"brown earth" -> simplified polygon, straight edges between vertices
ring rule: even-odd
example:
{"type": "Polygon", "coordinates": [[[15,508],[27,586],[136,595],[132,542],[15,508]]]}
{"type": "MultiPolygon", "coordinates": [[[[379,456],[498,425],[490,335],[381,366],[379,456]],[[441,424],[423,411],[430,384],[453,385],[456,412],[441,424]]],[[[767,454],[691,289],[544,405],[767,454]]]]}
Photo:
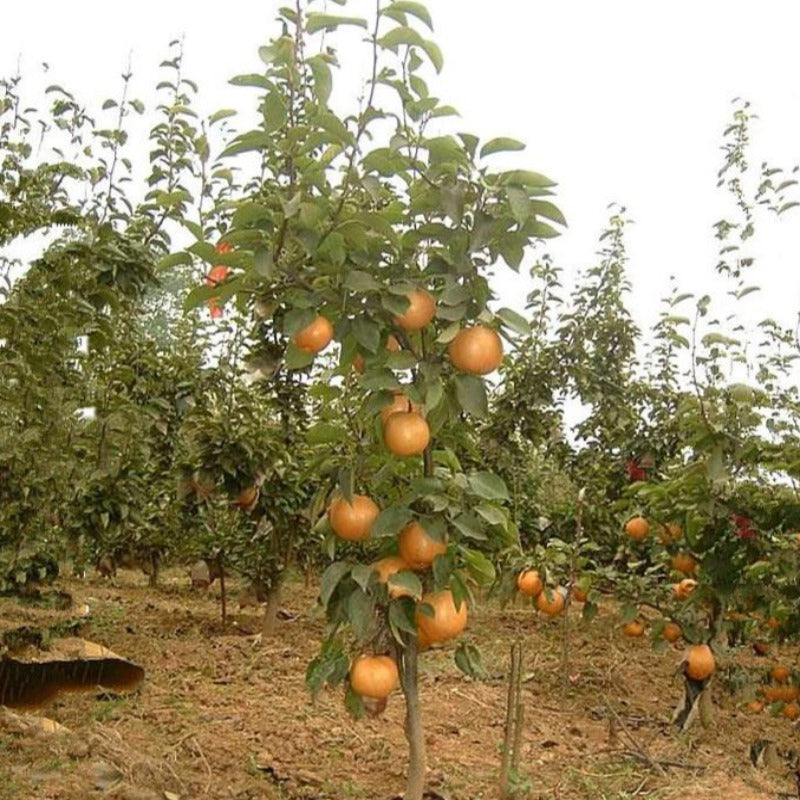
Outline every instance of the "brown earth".
{"type": "MultiPolygon", "coordinates": [[[[312,591],[292,583],[284,604],[298,618],[280,622],[277,638],[259,644],[252,635],[261,627],[254,611],[234,614],[226,632],[221,629],[216,594],[191,592],[187,578],[175,570],[160,589],[150,589],[134,573],[122,572],[115,587],[99,580],[65,583],[77,603],[90,605],[91,615],[82,635],[147,668],[143,688],[129,696],[66,694],[38,712],[70,728],[69,734],[30,733],[13,715],[0,716],[0,798],[159,800],[230,797],[239,800],[386,800],[402,792],[406,757],[402,696],[394,694],[383,717],[354,721],[346,714],[341,691],[327,691],[313,705],[304,684],[305,667],[315,654],[324,625],[312,591]]],[[[646,639],[627,640],[607,607],[589,627],[576,619],[547,621],[523,604],[502,611],[490,606],[473,613],[465,637],[481,646],[490,677],[478,683],[461,675],[453,664],[451,646],[422,656],[421,683],[429,758],[429,787],[448,800],[496,798],[506,690],[504,679],[510,645],[518,636],[524,643],[524,733],[519,797],[534,800],[686,800],[772,800],[795,790],[784,762],[758,770],[750,764],[749,747],[758,738],[772,740],[781,751],[797,745],[797,727],[767,711],[755,716],[738,709],[748,690],[733,696],[726,689],[746,672],[759,678],[775,662],[740,652],[731,653],[732,670],[721,669],[715,690],[716,719],[707,731],[698,724],[687,734],[677,735],[669,723],[682,689],[675,672],[682,649],[654,653],[646,639]]],[[[48,614],[0,600],[2,625],[42,624],[48,614]]],[[[783,650],[781,663],[797,663],[797,652],[783,650]]]]}

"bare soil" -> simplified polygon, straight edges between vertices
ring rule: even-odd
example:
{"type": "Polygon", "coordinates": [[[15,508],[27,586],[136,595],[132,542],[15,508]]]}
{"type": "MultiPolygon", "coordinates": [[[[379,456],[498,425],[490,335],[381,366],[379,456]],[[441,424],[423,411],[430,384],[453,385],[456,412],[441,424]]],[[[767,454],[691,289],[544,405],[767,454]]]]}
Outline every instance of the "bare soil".
{"type": "MultiPolygon", "coordinates": [[[[99,580],[65,582],[64,588],[92,610],[82,635],[145,667],[147,679],[139,690],[129,695],[67,694],[37,712],[67,726],[69,733],[33,734],[8,716],[0,716],[0,796],[1,800],[112,798],[123,800],[189,800],[193,798],[235,798],[239,800],[387,800],[402,793],[406,755],[402,696],[394,695],[382,717],[356,721],[347,716],[341,692],[327,691],[313,704],[304,683],[306,666],[316,653],[324,625],[313,591],[293,582],[284,592],[284,607],[297,617],[279,622],[277,636],[259,643],[260,612],[251,608],[232,614],[226,631],[221,628],[216,592],[191,592],[186,576],[176,570],[155,590],[134,572],[122,572],[115,585],[99,580]]],[[[421,686],[429,760],[429,788],[448,800],[496,799],[506,692],[504,677],[512,641],[523,640],[525,725],[519,797],[534,800],[604,800],[702,798],[710,800],[763,800],[798,795],[786,761],[779,757],[770,768],[752,766],[748,750],[759,738],[774,742],[779,754],[799,745],[797,729],[787,720],[766,711],[756,716],[739,709],[749,690],[732,695],[727,687],[747,672],[758,680],[777,657],[758,658],[746,650],[732,652],[714,687],[714,725],[677,736],[669,720],[683,689],[676,671],[682,648],[656,654],[646,641],[623,638],[609,606],[588,627],[573,612],[568,620],[547,621],[522,604],[504,610],[488,605],[473,612],[466,637],[482,647],[489,677],[480,683],[462,676],[453,663],[452,648],[434,649],[421,658],[421,686]]],[[[1,601],[2,628],[43,623],[48,614],[1,601]]],[[[788,665],[797,664],[797,650],[783,649],[779,659],[788,665]]]]}

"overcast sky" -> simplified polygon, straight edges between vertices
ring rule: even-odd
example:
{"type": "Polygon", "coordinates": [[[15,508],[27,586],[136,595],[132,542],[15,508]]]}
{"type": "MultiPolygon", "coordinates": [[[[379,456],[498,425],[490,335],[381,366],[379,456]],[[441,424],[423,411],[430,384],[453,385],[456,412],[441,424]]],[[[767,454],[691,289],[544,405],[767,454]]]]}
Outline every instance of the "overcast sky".
{"type": "MultiPolygon", "coordinates": [[[[559,183],[557,200],[570,222],[565,236],[549,248],[569,273],[591,264],[611,201],[624,204],[635,223],[629,238],[634,315],[643,326],[651,323],[671,273],[689,290],[706,290],[713,284],[716,247],[711,226],[720,215],[720,196],[715,187],[722,131],[730,117],[733,97],[748,98],[761,119],[753,127],[754,157],[790,167],[800,161],[799,4],[774,0],[757,3],[738,0],[674,0],[668,4],[635,0],[427,0],[435,21],[435,36],[445,55],[445,70],[433,84],[434,93],[461,111],[457,128],[486,136],[509,135],[527,142],[528,150],[515,156],[518,165],[544,172],[559,183]]],[[[51,66],[47,77],[72,88],[86,100],[116,96],[129,51],[133,51],[135,94],[147,99],[157,64],[171,39],[185,34],[186,74],[198,81],[208,110],[247,101],[240,92],[225,85],[229,76],[259,68],[256,49],[274,33],[274,0],[227,0],[223,4],[145,0],[123,5],[91,0],[5,3],[0,31],[0,74],[12,73],[20,55],[24,72],[36,73],[44,60],[51,66]]],[[[800,305],[800,217],[787,215],[781,224],[764,227],[759,273],[752,277],[766,289],[750,301],[754,313],[779,314],[789,323],[800,305]]],[[[509,271],[500,274],[501,295],[508,304],[520,307],[520,288],[509,271]]]]}

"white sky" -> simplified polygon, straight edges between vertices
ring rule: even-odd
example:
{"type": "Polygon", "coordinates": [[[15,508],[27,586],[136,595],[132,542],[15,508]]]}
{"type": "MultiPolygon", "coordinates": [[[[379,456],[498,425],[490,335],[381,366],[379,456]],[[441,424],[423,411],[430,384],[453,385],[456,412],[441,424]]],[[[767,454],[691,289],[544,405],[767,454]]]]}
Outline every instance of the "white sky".
{"type": "MultiPolygon", "coordinates": [[[[761,119],[753,125],[754,158],[789,167],[800,160],[800,58],[796,44],[800,5],[778,0],[674,0],[668,4],[635,0],[427,0],[436,26],[434,37],[445,54],[445,71],[432,85],[435,94],[461,111],[457,129],[472,131],[486,138],[504,134],[526,141],[528,150],[514,155],[515,164],[546,173],[559,183],[557,201],[571,224],[565,236],[549,248],[569,271],[591,264],[610,201],[622,202],[636,222],[628,238],[635,318],[643,325],[651,323],[671,272],[687,290],[705,291],[714,284],[716,246],[710,226],[720,216],[719,195],[714,187],[721,158],[719,148],[734,96],[748,98],[761,119]]],[[[87,101],[118,95],[120,73],[133,50],[134,95],[150,101],[157,63],[166,56],[168,40],[186,35],[186,75],[198,81],[206,109],[248,104],[248,91],[226,86],[231,75],[260,68],[256,49],[274,33],[275,0],[229,0],[216,5],[181,0],[110,5],[98,0],[38,0],[4,5],[0,27],[0,74],[12,73],[21,54],[24,73],[35,74],[43,60],[50,64],[49,80],[63,84],[87,101]]],[[[780,225],[764,228],[761,266],[753,281],[766,290],[749,301],[756,316],[769,313],[790,322],[800,304],[800,217],[789,214],[780,225]]],[[[504,269],[498,276],[502,300],[519,309],[522,293],[512,273],[504,269]]],[[[356,11],[365,0],[353,0],[356,11]]]]}

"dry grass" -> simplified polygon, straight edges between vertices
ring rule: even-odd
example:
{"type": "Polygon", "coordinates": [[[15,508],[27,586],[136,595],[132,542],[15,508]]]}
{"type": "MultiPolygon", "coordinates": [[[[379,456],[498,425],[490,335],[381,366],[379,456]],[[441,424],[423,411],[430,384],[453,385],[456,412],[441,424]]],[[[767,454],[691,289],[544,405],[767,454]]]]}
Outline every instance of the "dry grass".
{"type": "MultiPolygon", "coordinates": [[[[340,692],[327,692],[313,706],[304,685],[304,670],[315,650],[324,625],[312,594],[298,585],[286,592],[286,604],[301,616],[294,622],[282,622],[278,638],[256,647],[252,636],[260,627],[253,613],[235,615],[229,631],[221,632],[215,597],[192,594],[177,571],[162,589],[151,591],[134,574],[123,574],[118,588],[98,582],[70,586],[77,600],[93,607],[87,637],[147,667],[145,686],[133,696],[100,700],[90,695],[66,695],[42,712],[68,726],[73,733],[61,736],[25,735],[0,726],[0,795],[1,800],[112,797],[134,800],[209,798],[285,800],[384,800],[402,789],[405,758],[401,696],[393,697],[383,717],[357,722],[347,717],[340,692]]],[[[505,691],[504,676],[510,644],[519,637],[526,646],[523,693],[526,716],[518,797],[533,800],[671,800],[676,799],[773,800],[793,785],[786,775],[753,769],[748,760],[749,743],[766,737],[787,748],[796,734],[786,720],[740,713],[735,699],[718,690],[715,729],[677,737],[668,722],[681,687],[674,673],[681,651],[655,654],[645,641],[631,641],[619,635],[609,608],[589,627],[570,621],[565,660],[563,622],[545,623],[529,608],[519,606],[502,611],[490,607],[472,615],[467,637],[482,646],[490,677],[481,682],[470,681],[455,670],[450,649],[432,651],[423,658],[421,681],[430,767],[429,786],[450,800],[496,798],[505,691]]],[[[743,654],[736,658],[747,666],[764,667],[743,654]]]]}

